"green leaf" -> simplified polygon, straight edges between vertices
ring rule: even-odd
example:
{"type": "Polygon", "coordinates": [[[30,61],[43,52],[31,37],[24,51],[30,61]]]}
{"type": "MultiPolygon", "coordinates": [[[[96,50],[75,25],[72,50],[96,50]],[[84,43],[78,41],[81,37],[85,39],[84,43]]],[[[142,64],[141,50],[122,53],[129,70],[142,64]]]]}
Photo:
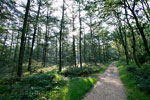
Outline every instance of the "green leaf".
{"type": "Polygon", "coordinates": [[[83,9],[86,10],[88,10],[86,11],[90,10],[91,6],[87,6],[83,9]]]}

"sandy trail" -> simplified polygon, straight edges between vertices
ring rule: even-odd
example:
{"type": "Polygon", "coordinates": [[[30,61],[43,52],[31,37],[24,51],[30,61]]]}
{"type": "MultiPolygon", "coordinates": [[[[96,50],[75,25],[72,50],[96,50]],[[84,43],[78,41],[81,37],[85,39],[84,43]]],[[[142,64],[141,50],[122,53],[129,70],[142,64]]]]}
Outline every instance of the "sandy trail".
{"type": "Polygon", "coordinates": [[[86,94],[86,95],[83,100],[127,100],[127,98],[125,90],[119,76],[118,70],[114,62],[112,64],[111,63],[105,73],[102,74],[98,76],[99,80],[90,92],[86,94]]]}

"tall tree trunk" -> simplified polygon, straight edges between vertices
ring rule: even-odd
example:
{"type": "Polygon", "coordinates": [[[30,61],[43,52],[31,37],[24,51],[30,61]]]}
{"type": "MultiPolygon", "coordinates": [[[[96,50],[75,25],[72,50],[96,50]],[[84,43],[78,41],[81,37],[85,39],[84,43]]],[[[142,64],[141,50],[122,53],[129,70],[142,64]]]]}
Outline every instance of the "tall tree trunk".
{"type": "Polygon", "coordinates": [[[122,26],[121,20],[119,14],[117,14],[115,15],[118,20],[119,28],[118,37],[119,35],[120,40],[125,52],[127,65],[129,65],[129,58],[127,46],[127,38],[126,33],[121,26],[122,26]],[[122,31],[123,29],[123,33],[122,31]],[[124,36],[123,37],[123,35],[124,35],[124,36]]]}
{"type": "Polygon", "coordinates": [[[81,41],[82,29],[82,25],[81,14],[81,10],[80,5],[81,7],[81,1],[79,0],[79,17],[80,29],[79,42],[79,46],[80,58],[80,68],[82,68],[82,46],[81,41]]]}
{"type": "Polygon", "coordinates": [[[93,30],[92,29],[92,16],[90,16],[90,28],[91,40],[91,54],[92,52],[91,58],[94,58],[92,59],[94,62],[96,66],[97,61],[96,58],[96,47],[94,45],[93,30]]]}
{"type": "Polygon", "coordinates": [[[9,58],[11,61],[11,53],[13,45],[14,35],[14,33],[12,33],[11,42],[10,49],[9,58]]]}
{"type": "Polygon", "coordinates": [[[124,47],[126,58],[127,65],[129,65],[129,59],[127,47],[126,40],[126,33],[124,33],[125,37],[125,39],[124,39],[122,34],[123,34],[121,30],[121,27],[119,25],[119,34],[121,42],[122,42],[122,46],[124,47]]]}
{"type": "Polygon", "coordinates": [[[138,62],[136,55],[136,41],[134,32],[133,28],[130,23],[128,17],[128,13],[126,7],[125,8],[124,7],[125,11],[126,18],[128,25],[130,28],[132,36],[133,44],[132,46],[133,50],[133,54],[134,60],[137,66],[140,67],[141,67],[139,63],[138,62]]]}
{"type": "Polygon", "coordinates": [[[100,41],[100,37],[98,37],[98,42],[99,46],[98,44],[99,52],[99,61],[101,64],[101,50],[100,43],[101,45],[100,41]]]}
{"type": "MultiPolygon", "coordinates": [[[[75,37],[73,33],[73,50],[71,51],[73,51],[73,55],[74,61],[73,62],[76,68],[76,50],[75,41],[75,37]]],[[[75,22],[74,24],[75,20],[75,16],[73,15],[72,19],[73,17],[73,32],[75,31],[75,22]]],[[[73,14],[74,14],[74,13],[73,12],[73,14]]]]}
{"type": "Polygon", "coordinates": [[[17,57],[18,45],[18,40],[19,34],[18,32],[17,38],[16,47],[15,48],[14,55],[14,59],[13,60],[16,64],[17,66],[17,57]]]}
{"type": "Polygon", "coordinates": [[[91,51],[90,58],[93,60],[91,61],[95,61],[92,59],[94,59],[93,50],[93,39],[92,26],[92,19],[90,15],[90,34],[91,38],[90,36],[91,40],[90,38],[91,46],[90,47],[91,51]]]}
{"type": "Polygon", "coordinates": [[[39,51],[40,47],[41,34],[39,26],[38,25],[38,29],[37,42],[37,46],[36,59],[39,60],[40,56],[39,57],[40,53],[40,49],[39,51]]]}
{"type": "Polygon", "coordinates": [[[105,45],[103,45],[103,62],[106,62],[105,51],[105,45]]]}
{"type": "Polygon", "coordinates": [[[48,23],[49,19],[48,20],[49,15],[48,11],[49,11],[47,7],[47,15],[46,28],[45,41],[44,47],[43,50],[43,66],[45,67],[46,66],[47,54],[47,49],[48,43],[47,45],[48,41],[48,31],[49,33],[48,29],[48,25],[49,21],[48,23]]]}
{"type": "Polygon", "coordinates": [[[60,29],[60,33],[59,46],[59,72],[61,72],[62,68],[62,33],[64,26],[64,15],[65,7],[64,3],[65,5],[65,0],[63,0],[63,2],[62,15],[61,23],[60,27],[61,25],[60,29]]]}
{"type": "Polygon", "coordinates": [[[75,43],[75,36],[73,34],[73,52],[74,62],[75,68],[76,66],[76,56],[75,43]]]}
{"type": "Polygon", "coordinates": [[[145,5],[144,4],[144,0],[139,1],[141,2],[143,10],[145,14],[147,19],[149,22],[150,24],[150,19],[149,12],[146,12],[149,10],[148,7],[150,7],[145,5]],[[147,7],[145,10],[145,6],[147,7]],[[147,8],[148,10],[146,11],[147,8]]]}
{"type": "MultiPolygon", "coordinates": [[[[134,10],[134,7],[131,8],[128,2],[129,1],[125,1],[127,2],[127,5],[124,1],[124,6],[127,7],[128,7],[132,14],[134,19],[135,19],[136,23],[136,25],[139,31],[143,41],[144,45],[146,51],[150,58],[150,51],[148,45],[148,43],[146,37],[144,33],[144,26],[143,28],[139,22],[138,17],[137,18],[136,14],[134,10]]],[[[135,5],[134,4],[134,6],[135,6],[135,5]]]]}
{"type": "Polygon", "coordinates": [[[58,56],[57,58],[58,54],[58,50],[57,39],[57,34],[56,37],[56,64],[58,64],[58,58],[57,60],[58,56]]]}
{"type": "Polygon", "coordinates": [[[5,35],[7,36],[5,36],[2,48],[0,56],[0,63],[1,61],[3,66],[5,63],[6,57],[4,60],[4,56],[5,52],[4,54],[5,51],[6,43],[8,36],[8,34],[5,35]]]}
{"type": "Polygon", "coordinates": [[[86,59],[86,36],[84,31],[84,62],[85,64],[87,60],[86,59]]]}
{"type": "Polygon", "coordinates": [[[8,38],[8,34],[5,35],[7,36],[5,36],[2,48],[1,53],[1,58],[3,55],[6,44],[7,38],[8,38]]]}
{"type": "Polygon", "coordinates": [[[30,6],[30,0],[28,0],[26,8],[26,11],[24,20],[22,32],[21,41],[20,49],[19,56],[18,64],[18,68],[17,72],[18,80],[21,80],[22,72],[22,68],[24,55],[25,46],[24,48],[25,44],[24,46],[25,42],[25,36],[27,23],[28,17],[30,6]]]}
{"type": "Polygon", "coordinates": [[[116,41],[116,45],[118,50],[117,49],[118,53],[118,61],[120,59],[121,53],[120,55],[120,50],[117,39],[116,41]]]}
{"type": "Polygon", "coordinates": [[[136,21],[137,28],[138,28],[140,33],[142,37],[145,48],[146,51],[150,58],[150,51],[148,47],[148,43],[146,37],[144,33],[144,28],[142,27],[141,26],[138,21],[138,19],[135,14],[133,14],[136,21]]]}
{"type": "Polygon", "coordinates": [[[31,71],[31,67],[32,59],[33,50],[35,39],[37,28],[38,21],[39,17],[41,4],[41,0],[39,2],[38,13],[37,11],[36,21],[34,27],[34,34],[33,35],[31,48],[29,58],[28,67],[28,71],[31,71]]]}

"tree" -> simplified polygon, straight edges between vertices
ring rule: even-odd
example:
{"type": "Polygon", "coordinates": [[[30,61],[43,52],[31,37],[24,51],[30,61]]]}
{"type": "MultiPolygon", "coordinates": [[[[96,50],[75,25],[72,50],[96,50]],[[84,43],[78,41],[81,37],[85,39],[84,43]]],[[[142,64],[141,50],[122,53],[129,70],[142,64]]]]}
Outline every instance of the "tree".
{"type": "Polygon", "coordinates": [[[35,39],[37,29],[39,16],[40,12],[41,2],[41,0],[39,1],[39,5],[38,10],[35,23],[34,28],[34,32],[32,40],[32,44],[30,52],[29,60],[28,67],[28,71],[32,71],[31,70],[32,56],[33,50],[35,39]]]}
{"type": "Polygon", "coordinates": [[[133,50],[133,55],[135,62],[136,63],[138,67],[140,67],[140,63],[139,65],[138,60],[136,56],[136,41],[134,32],[133,28],[130,23],[128,17],[128,13],[126,7],[124,8],[125,10],[125,14],[128,25],[130,28],[132,36],[133,44],[132,46],[133,50]]]}
{"type": "Polygon", "coordinates": [[[65,0],[63,0],[62,14],[62,17],[60,27],[60,31],[59,44],[59,72],[61,72],[62,68],[62,35],[64,24],[64,19],[65,5],[65,0]]]}
{"type": "Polygon", "coordinates": [[[138,18],[135,12],[135,7],[137,3],[137,0],[133,0],[132,8],[130,5],[128,1],[126,0],[124,0],[124,3],[123,3],[125,7],[127,7],[131,12],[135,21],[136,21],[136,25],[138,29],[143,40],[144,46],[146,51],[150,58],[150,51],[148,45],[148,43],[146,37],[144,33],[144,26],[140,25],[142,24],[140,23],[138,18]]]}
{"type": "Polygon", "coordinates": [[[21,39],[20,50],[19,54],[18,67],[17,75],[19,80],[21,80],[22,72],[22,67],[24,54],[25,46],[25,37],[26,29],[28,18],[30,6],[30,2],[32,1],[28,0],[26,7],[26,9],[24,21],[23,26],[21,39]]]}
{"type": "Polygon", "coordinates": [[[80,68],[82,68],[82,50],[81,52],[82,48],[81,39],[82,41],[81,37],[82,33],[82,26],[81,13],[81,1],[79,0],[79,19],[80,27],[79,31],[80,29],[79,42],[79,46],[80,58],[80,68]]]}

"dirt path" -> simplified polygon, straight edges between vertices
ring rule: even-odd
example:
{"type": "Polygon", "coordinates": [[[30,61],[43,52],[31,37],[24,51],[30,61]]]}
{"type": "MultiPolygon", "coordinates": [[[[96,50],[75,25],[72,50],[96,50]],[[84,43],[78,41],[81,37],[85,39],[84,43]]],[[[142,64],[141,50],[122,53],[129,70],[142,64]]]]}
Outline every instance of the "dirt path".
{"type": "Polygon", "coordinates": [[[104,73],[100,75],[99,76],[99,80],[90,92],[86,94],[86,95],[83,100],[127,100],[127,96],[126,95],[125,90],[119,76],[117,67],[116,67],[115,63],[111,63],[113,64],[110,64],[108,68],[105,73],[104,73]]]}

